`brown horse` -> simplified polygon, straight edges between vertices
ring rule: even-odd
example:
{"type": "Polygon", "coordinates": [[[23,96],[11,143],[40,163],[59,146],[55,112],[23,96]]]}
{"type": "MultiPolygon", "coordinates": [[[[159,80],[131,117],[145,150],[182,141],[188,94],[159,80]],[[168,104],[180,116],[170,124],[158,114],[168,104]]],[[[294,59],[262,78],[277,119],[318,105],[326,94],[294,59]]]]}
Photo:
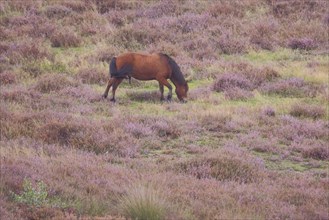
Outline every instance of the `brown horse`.
{"type": "Polygon", "coordinates": [[[139,80],[156,80],[159,82],[159,86],[161,94],[160,100],[163,101],[164,99],[164,85],[169,89],[169,92],[167,98],[169,102],[172,97],[172,85],[166,80],[170,79],[176,87],[175,91],[179,100],[186,103],[185,99],[187,98],[188,86],[178,65],[172,58],[167,55],[159,53],[160,54],[150,54],[130,53],[126,53],[113,58],[110,63],[110,77],[107,87],[102,97],[107,98],[109,90],[112,86],[112,96],[111,101],[115,102],[115,92],[122,80],[126,78],[130,79],[132,77],[139,80]]]}

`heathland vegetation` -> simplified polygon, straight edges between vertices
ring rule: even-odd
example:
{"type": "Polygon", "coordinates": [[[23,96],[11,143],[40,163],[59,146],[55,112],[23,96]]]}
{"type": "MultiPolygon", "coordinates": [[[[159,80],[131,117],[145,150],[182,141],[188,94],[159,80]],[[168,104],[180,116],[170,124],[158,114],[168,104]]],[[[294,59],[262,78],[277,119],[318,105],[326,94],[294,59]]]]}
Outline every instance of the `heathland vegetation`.
{"type": "Polygon", "coordinates": [[[328,219],[329,162],[328,83],[328,50],[329,6],[326,0],[221,0],[215,1],[193,0],[103,0],[12,0],[0,2],[0,121],[1,125],[0,156],[0,207],[1,219],[57,219],[82,217],[112,219],[120,218],[143,219],[328,219]],[[125,81],[117,91],[118,102],[114,104],[101,98],[108,79],[108,61],[115,55],[128,51],[163,52],[174,58],[189,81],[188,103],[180,104],[175,95],[172,103],[160,102],[157,82],[125,81]]]}

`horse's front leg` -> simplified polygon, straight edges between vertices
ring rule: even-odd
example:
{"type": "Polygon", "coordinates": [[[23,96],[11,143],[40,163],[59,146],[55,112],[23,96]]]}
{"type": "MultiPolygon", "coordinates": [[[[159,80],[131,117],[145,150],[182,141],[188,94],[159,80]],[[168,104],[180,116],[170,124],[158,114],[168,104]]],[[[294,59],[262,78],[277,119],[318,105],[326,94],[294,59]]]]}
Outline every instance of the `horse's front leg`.
{"type": "Polygon", "coordinates": [[[107,86],[102,96],[103,98],[107,98],[109,91],[112,85],[114,80],[113,79],[112,77],[111,79],[109,79],[107,86]]]}
{"type": "Polygon", "coordinates": [[[167,98],[168,101],[171,101],[172,95],[172,88],[171,84],[166,80],[168,79],[162,78],[160,79],[158,79],[160,85],[165,86],[169,89],[169,92],[167,98]]]}

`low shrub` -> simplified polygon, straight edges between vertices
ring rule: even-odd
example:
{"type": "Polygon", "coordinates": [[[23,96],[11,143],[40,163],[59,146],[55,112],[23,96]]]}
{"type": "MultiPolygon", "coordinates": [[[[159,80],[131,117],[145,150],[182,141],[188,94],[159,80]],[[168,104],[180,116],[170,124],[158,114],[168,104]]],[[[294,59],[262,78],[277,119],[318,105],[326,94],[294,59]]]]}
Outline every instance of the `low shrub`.
{"type": "Polygon", "coordinates": [[[304,103],[297,103],[292,106],[290,111],[290,115],[297,117],[306,117],[316,119],[321,118],[325,116],[325,109],[321,106],[315,105],[311,105],[304,103]]]}

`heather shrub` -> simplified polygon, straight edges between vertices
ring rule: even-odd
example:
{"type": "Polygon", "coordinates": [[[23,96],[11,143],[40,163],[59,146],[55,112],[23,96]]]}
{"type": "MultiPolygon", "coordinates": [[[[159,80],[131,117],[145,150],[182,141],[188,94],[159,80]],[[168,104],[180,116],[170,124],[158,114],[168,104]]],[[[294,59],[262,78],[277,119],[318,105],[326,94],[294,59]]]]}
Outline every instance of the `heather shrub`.
{"type": "Polygon", "coordinates": [[[275,94],[287,97],[298,97],[313,96],[314,91],[310,90],[310,86],[306,84],[304,80],[300,78],[292,77],[293,78],[282,79],[276,80],[278,81],[270,82],[266,83],[260,87],[260,91],[261,91],[266,94],[275,94]]]}
{"type": "Polygon", "coordinates": [[[252,82],[252,87],[253,89],[258,87],[262,84],[266,82],[275,80],[275,79],[280,77],[279,73],[275,70],[269,66],[256,67],[246,62],[241,62],[237,63],[229,63],[226,67],[225,63],[224,66],[232,71],[233,72],[237,74],[242,75],[252,82]]]}
{"type": "Polygon", "coordinates": [[[35,99],[39,99],[41,98],[41,94],[38,92],[31,89],[28,89],[20,85],[14,87],[12,87],[9,89],[8,89],[1,91],[1,96],[0,94],[1,99],[12,102],[17,102],[22,103],[26,102],[29,103],[33,101],[35,99]]]}
{"type": "Polygon", "coordinates": [[[225,98],[229,100],[239,100],[244,101],[248,100],[248,99],[253,97],[253,93],[249,91],[242,89],[241,89],[238,87],[234,88],[230,88],[225,90],[224,93],[225,98]]]}
{"type": "Polygon", "coordinates": [[[290,115],[297,117],[306,117],[316,119],[321,118],[325,116],[325,109],[321,106],[315,105],[311,105],[304,103],[298,103],[291,106],[290,115]]]}
{"type": "Polygon", "coordinates": [[[327,146],[325,145],[323,146],[318,146],[312,147],[308,149],[304,149],[302,152],[303,157],[308,158],[312,158],[318,160],[329,160],[329,151],[327,146]]]}
{"type": "Polygon", "coordinates": [[[58,19],[62,18],[66,16],[69,16],[72,12],[72,10],[71,9],[66,7],[67,6],[59,5],[50,5],[52,6],[47,6],[45,10],[45,13],[48,18],[53,18],[58,19]]]}
{"type": "Polygon", "coordinates": [[[279,129],[274,130],[273,134],[277,135],[280,139],[280,141],[286,144],[288,144],[292,141],[296,141],[307,138],[316,139],[327,140],[328,142],[327,131],[328,133],[328,128],[326,124],[322,121],[300,120],[302,119],[291,117],[293,116],[283,116],[280,121],[279,128],[279,129]]]}
{"type": "Polygon", "coordinates": [[[79,79],[81,79],[82,83],[94,84],[98,84],[102,85],[103,84],[107,81],[108,77],[108,74],[96,68],[86,68],[79,71],[78,72],[76,76],[79,79]]]}
{"type": "Polygon", "coordinates": [[[38,134],[38,138],[50,144],[57,144],[66,145],[71,144],[72,138],[74,138],[82,129],[78,125],[71,122],[72,121],[61,122],[63,121],[50,120],[50,121],[46,123],[41,127],[40,128],[38,134]]]}
{"type": "Polygon", "coordinates": [[[165,219],[168,207],[165,199],[161,192],[157,190],[150,186],[139,185],[136,185],[129,187],[125,195],[121,196],[119,200],[119,209],[122,214],[128,218],[135,219],[143,219],[156,220],[165,219]]]}
{"type": "Polygon", "coordinates": [[[181,128],[172,120],[168,120],[163,118],[159,118],[161,119],[156,120],[154,124],[152,125],[152,129],[156,131],[159,137],[166,138],[178,138],[181,134],[182,133],[181,128]]]}
{"type": "Polygon", "coordinates": [[[160,93],[157,91],[153,91],[137,92],[127,91],[126,94],[129,98],[131,100],[141,102],[145,101],[148,102],[158,102],[160,99],[160,93]]]}
{"type": "Polygon", "coordinates": [[[81,45],[82,40],[72,29],[66,28],[62,28],[58,30],[57,30],[52,34],[50,38],[52,48],[53,47],[77,47],[81,45]]]}
{"type": "Polygon", "coordinates": [[[222,52],[220,53],[229,54],[233,54],[244,53],[247,49],[248,43],[248,39],[235,33],[230,32],[232,31],[229,31],[222,33],[217,42],[216,43],[216,47],[222,52]]]}
{"type": "Polygon", "coordinates": [[[275,44],[275,33],[277,32],[278,28],[278,23],[275,18],[259,18],[258,20],[253,23],[250,29],[250,41],[251,43],[256,45],[262,49],[271,50],[272,50],[275,44]]]}
{"type": "Polygon", "coordinates": [[[232,116],[226,113],[217,112],[219,113],[208,112],[210,113],[204,113],[202,114],[197,116],[198,120],[199,123],[202,128],[212,132],[229,132],[236,131],[237,128],[232,123],[231,124],[232,116]]]}
{"type": "Polygon", "coordinates": [[[79,84],[72,79],[62,74],[46,74],[42,76],[41,76],[35,84],[34,87],[34,89],[43,93],[48,93],[52,91],[58,91],[69,86],[76,86],[79,84]]]}
{"type": "Polygon", "coordinates": [[[238,88],[246,90],[251,90],[252,86],[252,83],[244,76],[239,74],[229,73],[224,73],[218,77],[213,86],[213,90],[217,92],[221,92],[225,91],[229,89],[233,89],[238,88]]]}
{"type": "Polygon", "coordinates": [[[263,108],[262,110],[262,114],[267,116],[274,117],[276,114],[275,109],[273,109],[273,108],[268,106],[268,107],[263,108]]]}
{"type": "Polygon", "coordinates": [[[307,50],[311,50],[316,48],[316,44],[313,39],[307,38],[294,39],[296,38],[292,39],[291,39],[288,44],[288,47],[292,49],[298,49],[307,50]]]}
{"type": "Polygon", "coordinates": [[[315,141],[311,139],[305,139],[301,140],[297,140],[293,142],[292,143],[290,147],[295,151],[301,153],[301,155],[305,158],[311,158],[317,160],[329,160],[329,151],[326,145],[327,145],[325,141],[321,141],[319,140],[315,141]]]}
{"type": "Polygon", "coordinates": [[[17,75],[11,72],[5,71],[7,72],[1,72],[0,75],[0,85],[2,85],[13,84],[17,82],[16,76],[17,75]]]}
{"type": "Polygon", "coordinates": [[[141,122],[142,123],[136,122],[127,122],[125,125],[125,130],[134,136],[134,137],[139,138],[148,137],[152,135],[153,134],[153,130],[148,125],[141,122]]]}
{"type": "Polygon", "coordinates": [[[235,181],[241,183],[248,183],[256,181],[261,175],[261,169],[258,163],[252,159],[238,154],[229,152],[225,152],[225,153],[209,155],[188,160],[184,162],[179,163],[177,169],[181,172],[189,174],[194,176],[199,179],[208,178],[213,178],[222,181],[235,181]]]}
{"type": "Polygon", "coordinates": [[[136,15],[139,17],[144,17],[152,19],[159,18],[163,16],[174,16],[176,11],[177,11],[177,6],[176,6],[174,1],[172,0],[163,0],[165,1],[161,1],[154,4],[152,6],[145,9],[137,10],[136,15]]]}
{"type": "Polygon", "coordinates": [[[88,103],[90,102],[92,103],[100,101],[102,99],[100,94],[94,90],[88,85],[82,84],[84,85],[74,86],[69,86],[62,89],[59,92],[60,95],[73,97],[74,99],[78,99],[84,101],[88,103]]]}
{"type": "Polygon", "coordinates": [[[19,64],[26,60],[37,59],[41,59],[46,58],[51,60],[52,58],[51,54],[50,54],[46,48],[42,46],[40,42],[36,41],[29,42],[27,41],[22,41],[24,42],[10,44],[9,47],[4,54],[4,56],[8,58],[11,65],[12,64],[19,64]]]}

